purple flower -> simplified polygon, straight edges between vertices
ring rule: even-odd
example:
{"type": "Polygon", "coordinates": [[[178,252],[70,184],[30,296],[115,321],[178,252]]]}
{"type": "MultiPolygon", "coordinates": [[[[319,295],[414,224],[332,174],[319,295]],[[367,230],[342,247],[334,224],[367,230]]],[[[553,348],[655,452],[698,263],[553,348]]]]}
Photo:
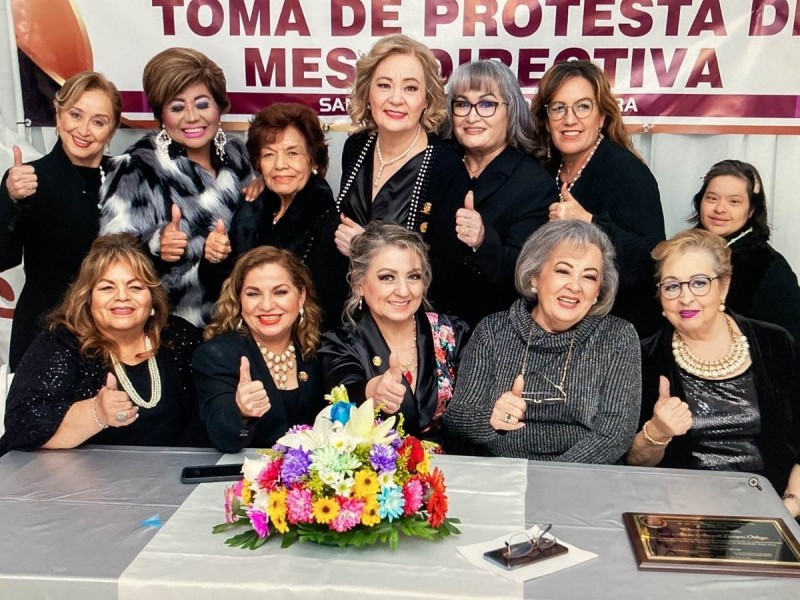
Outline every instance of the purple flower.
{"type": "Polygon", "coordinates": [[[371,465],[378,473],[382,473],[386,471],[394,471],[396,467],[397,451],[391,446],[380,445],[376,444],[371,447],[369,456],[371,465]]]}
{"type": "Polygon", "coordinates": [[[265,512],[250,507],[247,511],[247,515],[251,523],[259,538],[263,538],[269,536],[268,521],[267,516],[265,512]]]}
{"type": "Polygon", "coordinates": [[[310,452],[303,451],[302,449],[290,449],[284,454],[284,458],[281,470],[281,481],[287,484],[292,484],[308,473],[308,469],[310,462],[310,452]]]}
{"type": "MultiPolygon", "coordinates": [[[[390,444],[393,449],[397,450],[403,444],[403,440],[404,439],[399,436],[397,436],[390,444]]],[[[395,430],[391,430],[388,434],[395,434],[396,432],[395,430]]]]}

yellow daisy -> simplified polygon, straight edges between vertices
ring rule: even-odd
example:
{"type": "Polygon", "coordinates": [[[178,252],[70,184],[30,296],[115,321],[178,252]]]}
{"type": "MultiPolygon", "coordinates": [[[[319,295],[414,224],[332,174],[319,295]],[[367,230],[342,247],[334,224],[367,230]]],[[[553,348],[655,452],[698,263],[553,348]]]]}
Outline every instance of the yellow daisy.
{"type": "Polygon", "coordinates": [[[313,501],[312,508],[313,515],[317,523],[326,524],[333,520],[338,515],[339,509],[339,505],[335,498],[327,498],[323,497],[313,501]]]}
{"type": "Polygon", "coordinates": [[[378,524],[381,520],[379,513],[379,503],[374,499],[367,501],[363,509],[361,521],[366,526],[373,526],[378,524]]]}
{"type": "Polygon", "coordinates": [[[373,469],[365,468],[355,472],[355,482],[353,490],[353,494],[357,497],[365,499],[372,498],[380,491],[380,484],[377,475],[373,469]]]}

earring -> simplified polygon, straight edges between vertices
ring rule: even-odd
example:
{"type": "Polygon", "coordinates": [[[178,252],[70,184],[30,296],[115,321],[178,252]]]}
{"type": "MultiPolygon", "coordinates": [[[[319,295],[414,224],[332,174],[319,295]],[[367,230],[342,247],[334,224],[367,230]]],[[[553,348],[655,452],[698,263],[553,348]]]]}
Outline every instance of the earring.
{"type": "Polygon", "coordinates": [[[724,312],[726,310],[726,306],[723,298],[723,300],[720,301],[719,310],[720,312],[724,312]]]}
{"type": "Polygon", "coordinates": [[[304,320],[304,308],[302,305],[299,310],[299,324],[302,324],[304,320]]]}
{"type": "Polygon", "coordinates": [[[358,309],[359,311],[363,310],[363,296],[361,296],[358,303],[358,309]]]}
{"type": "Polygon", "coordinates": [[[155,138],[156,149],[161,159],[165,160],[169,159],[169,147],[172,142],[171,138],[163,125],[161,129],[155,138]]]}
{"type": "Polygon", "coordinates": [[[319,173],[318,169],[315,166],[312,170],[313,175],[318,175],[319,173]]]}
{"type": "Polygon", "coordinates": [[[105,147],[105,154],[110,154],[111,152],[110,146],[111,140],[110,140],[106,142],[105,147]]]}
{"type": "Polygon", "coordinates": [[[598,301],[598,297],[595,297],[592,303],[594,305],[596,305],[598,301]]]}
{"type": "Polygon", "coordinates": [[[532,284],[531,289],[532,294],[537,295],[538,293],[538,287],[533,285],[532,284]]]}
{"type": "Polygon", "coordinates": [[[666,317],[666,315],[665,311],[662,311],[661,313],[662,317],[666,317]]]}
{"type": "Polygon", "coordinates": [[[551,146],[551,139],[549,133],[547,136],[546,160],[548,161],[552,159],[551,146]]]}
{"type": "Polygon", "coordinates": [[[151,307],[150,314],[151,317],[155,316],[156,313],[154,308],[151,307]]]}
{"type": "Polygon", "coordinates": [[[237,329],[241,329],[240,330],[244,328],[244,322],[242,318],[240,318],[237,324],[237,329]]]}
{"type": "Polygon", "coordinates": [[[215,151],[220,161],[224,160],[226,153],[224,148],[227,141],[227,137],[225,133],[221,127],[219,127],[214,137],[214,141],[215,151]]]}

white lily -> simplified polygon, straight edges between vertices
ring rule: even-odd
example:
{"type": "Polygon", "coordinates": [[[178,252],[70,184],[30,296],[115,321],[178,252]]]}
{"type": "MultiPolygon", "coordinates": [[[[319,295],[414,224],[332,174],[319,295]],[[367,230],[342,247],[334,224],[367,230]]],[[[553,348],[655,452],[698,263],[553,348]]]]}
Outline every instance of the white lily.
{"type": "Polygon", "coordinates": [[[393,429],[395,423],[396,417],[392,416],[387,419],[378,425],[375,425],[373,399],[369,398],[362,405],[355,409],[351,409],[350,418],[344,427],[350,435],[355,441],[357,445],[364,444],[370,445],[377,444],[387,445],[397,438],[397,432],[388,433],[393,429]]]}
{"type": "Polygon", "coordinates": [[[268,464],[268,459],[265,457],[256,459],[252,459],[245,457],[242,471],[244,479],[252,482],[257,480],[258,476],[266,465],[268,464]]]}
{"type": "Polygon", "coordinates": [[[279,439],[276,443],[293,449],[302,449],[306,451],[312,451],[327,444],[334,425],[330,416],[332,406],[326,406],[317,416],[313,428],[294,433],[288,433],[279,439]]]}

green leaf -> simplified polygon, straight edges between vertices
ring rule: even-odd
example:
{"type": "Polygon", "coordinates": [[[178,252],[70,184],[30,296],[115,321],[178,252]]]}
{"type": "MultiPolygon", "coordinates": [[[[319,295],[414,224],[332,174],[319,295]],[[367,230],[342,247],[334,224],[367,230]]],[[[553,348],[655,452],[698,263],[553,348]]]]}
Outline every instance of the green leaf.
{"type": "Polygon", "coordinates": [[[246,526],[250,524],[249,519],[242,520],[240,519],[230,523],[225,523],[216,525],[212,529],[212,534],[221,533],[232,529],[241,527],[246,526]]]}

